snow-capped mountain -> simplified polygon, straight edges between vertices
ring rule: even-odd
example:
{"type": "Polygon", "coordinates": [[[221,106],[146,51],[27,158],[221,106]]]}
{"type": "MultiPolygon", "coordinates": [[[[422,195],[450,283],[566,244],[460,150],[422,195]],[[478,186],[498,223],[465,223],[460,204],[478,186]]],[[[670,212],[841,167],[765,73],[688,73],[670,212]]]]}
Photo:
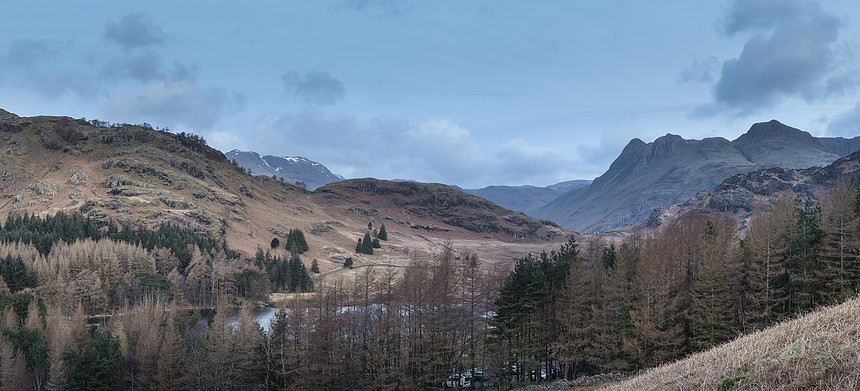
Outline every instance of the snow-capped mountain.
{"type": "Polygon", "coordinates": [[[236,160],[239,166],[251,170],[252,174],[257,175],[276,176],[290,182],[302,181],[310,191],[327,184],[343,180],[342,176],[334,174],[322,164],[303,157],[281,157],[269,155],[261,156],[257,153],[252,151],[242,151],[234,149],[224,155],[230,160],[236,160]]]}

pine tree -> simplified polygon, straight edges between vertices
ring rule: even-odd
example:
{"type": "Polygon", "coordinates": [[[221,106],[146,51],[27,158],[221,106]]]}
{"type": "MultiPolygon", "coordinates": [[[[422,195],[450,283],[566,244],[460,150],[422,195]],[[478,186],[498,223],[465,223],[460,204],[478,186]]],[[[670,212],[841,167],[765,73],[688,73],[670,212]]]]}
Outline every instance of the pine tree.
{"type": "Polygon", "coordinates": [[[67,351],[64,357],[66,364],[67,390],[111,389],[119,389],[121,385],[120,378],[120,366],[122,356],[118,340],[105,331],[101,331],[95,326],[90,326],[87,333],[86,342],[73,350],[67,351]]]}
{"type": "Polygon", "coordinates": [[[745,330],[750,331],[764,328],[783,319],[787,312],[789,299],[787,261],[789,252],[788,233],[793,220],[794,203],[791,196],[782,196],[775,205],[755,211],[749,220],[749,227],[741,248],[745,282],[743,319],[745,330]]]}
{"type": "Polygon", "coordinates": [[[381,246],[380,242],[378,238],[374,238],[372,241],[372,247],[375,248],[381,248],[381,246]]]}
{"type": "Polygon", "coordinates": [[[351,257],[347,257],[344,261],[343,267],[351,269],[353,266],[353,260],[351,257]]]}
{"type": "Polygon", "coordinates": [[[294,229],[295,242],[301,255],[309,250],[309,246],[304,235],[302,230],[298,229],[294,229]]]}
{"type": "Polygon", "coordinates": [[[270,245],[271,249],[277,249],[280,245],[280,240],[276,237],[271,240],[270,245]]]}
{"type": "Polygon", "coordinates": [[[168,390],[177,390],[184,389],[186,383],[187,369],[187,361],[184,341],[180,332],[177,328],[175,319],[170,316],[164,329],[164,335],[158,353],[158,357],[156,371],[152,379],[153,389],[168,390]]]}
{"type": "Polygon", "coordinates": [[[319,265],[317,259],[313,259],[310,271],[313,273],[319,274],[320,272],[319,265]]]}
{"type": "Polygon", "coordinates": [[[365,235],[362,241],[361,245],[360,252],[365,254],[372,255],[373,251],[372,240],[369,233],[365,233],[365,235]]]}
{"type": "Polygon", "coordinates": [[[821,282],[818,295],[822,304],[831,304],[841,302],[853,294],[856,290],[856,279],[860,274],[860,260],[854,250],[860,243],[857,232],[860,227],[860,219],[855,211],[855,189],[843,182],[837,182],[833,188],[819,196],[821,204],[821,228],[823,236],[818,255],[819,266],[816,271],[816,279],[821,282]]]}
{"type": "Polygon", "coordinates": [[[379,231],[377,235],[377,237],[379,240],[386,241],[388,240],[387,232],[384,222],[379,229],[379,231]]]}
{"type": "Polygon", "coordinates": [[[362,250],[362,238],[359,238],[357,242],[357,244],[355,250],[356,253],[360,253],[362,250]]]}
{"type": "Polygon", "coordinates": [[[687,319],[692,337],[691,342],[694,350],[703,350],[727,341],[737,334],[735,318],[735,301],[732,295],[735,277],[738,273],[737,258],[731,243],[734,239],[737,223],[732,219],[721,216],[715,216],[716,225],[709,220],[706,231],[698,233],[703,237],[705,243],[690,291],[690,308],[687,319]]]}

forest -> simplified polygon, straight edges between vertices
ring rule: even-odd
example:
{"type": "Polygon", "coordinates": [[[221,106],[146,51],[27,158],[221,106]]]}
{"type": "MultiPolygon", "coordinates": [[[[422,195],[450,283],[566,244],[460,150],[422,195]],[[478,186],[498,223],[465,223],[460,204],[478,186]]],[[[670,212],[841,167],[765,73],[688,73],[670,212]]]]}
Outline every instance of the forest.
{"type": "Polygon", "coordinates": [[[759,207],[743,223],[724,213],[694,212],[646,232],[635,232],[622,239],[591,235],[578,242],[572,238],[555,250],[523,258],[507,267],[482,261],[475,254],[444,245],[436,257],[412,260],[406,267],[361,267],[353,280],[333,278],[314,285],[297,251],[284,258],[260,249],[254,257],[243,256],[206,236],[166,224],[154,229],[128,225],[99,227],[82,216],[9,217],[0,230],[0,330],[0,387],[37,390],[126,389],[202,389],[206,390],[311,389],[439,389],[454,374],[482,371],[503,389],[540,380],[607,372],[633,372],[683,357],[856,294],[860,272],[860,191],[853,181],[820,192],[816,201],[802,201],[789,192],[759,207]],[[272,292],[297,292],[276,314],[267,332],[251,318],[254,307],[272,292]]]}

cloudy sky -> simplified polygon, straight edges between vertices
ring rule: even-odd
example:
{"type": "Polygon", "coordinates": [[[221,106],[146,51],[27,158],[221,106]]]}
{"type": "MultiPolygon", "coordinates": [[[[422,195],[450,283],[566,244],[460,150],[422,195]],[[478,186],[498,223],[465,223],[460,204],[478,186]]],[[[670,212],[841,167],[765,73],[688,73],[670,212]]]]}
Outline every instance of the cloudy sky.
{"type": "Polygon", "coordinates": [[[569,179],[591,179],[603,173],[632,137],[649,142],[667,133],[696,138],[719,136],[734,140],[753,123],[775,119],[818,136],[860,136],[860,4],[855,0],[628,1],[378,0],[257,1],[242,3],[222,1],[28,1],[5,3],[0,38],[0,108],[22,115],[64,115],[117,122],[143,123],[202,135],[211,145],[225,152],[235,148],[282,156],[306,156],[345,176],[429,181],[475,187],[497,184],[546,185],[569,179]]]}

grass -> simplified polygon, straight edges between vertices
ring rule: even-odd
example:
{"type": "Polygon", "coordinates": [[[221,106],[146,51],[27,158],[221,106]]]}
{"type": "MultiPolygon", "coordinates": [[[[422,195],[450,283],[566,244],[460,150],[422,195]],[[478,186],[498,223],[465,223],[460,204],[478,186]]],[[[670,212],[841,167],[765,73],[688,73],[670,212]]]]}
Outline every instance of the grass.
{"type": "Polygon", "coordinates": [[[842,304],[824,308],[799,318],[781,323],[765,330],[741,337],[731,342],[676,362],[657,367],[641,375],[626,381],[605,386],[600,390],[800,390],[815,389],[838,390],[860,390],[860,298],[854,298],[842,304]]]}

